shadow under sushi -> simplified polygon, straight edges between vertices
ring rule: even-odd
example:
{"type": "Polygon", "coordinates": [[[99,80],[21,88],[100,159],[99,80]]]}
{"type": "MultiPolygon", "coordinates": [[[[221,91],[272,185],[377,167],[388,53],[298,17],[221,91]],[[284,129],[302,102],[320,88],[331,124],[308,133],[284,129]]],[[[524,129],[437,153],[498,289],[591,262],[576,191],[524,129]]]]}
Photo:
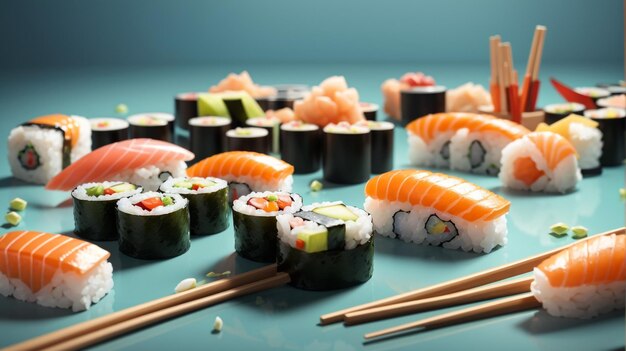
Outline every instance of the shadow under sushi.
{"type": "Polygon", "coordinates": [[[77,314],[70,309],[45,307],[33,302],[27,302],[19,300],[13,297],[0,297],[0,320],[36,320],[56,318],[69,316],[77,314]]]}
{"type": "Polygon", "coordinates": [[[624,319],[624,310],[618,310],[598,316],[592,319],[586,319],[570,318],[556,317],[552,316],[542,309],[533,314],[531,317],[518,324],[519,328],[531,334],[543,334],[562,331],[566,329],[569,329],[588,326],[591,321],[595,326],[618,318],[624,319]]]}
{"type": "Polygon", "coordinates": [[[9,177],[0,178],[0,188],[10,188],[26,186],[30,186],[37,187],[42,186],[40,185],[26,182],[11,176],[7,176],[9,177]]]}
{"type": "Polygon", "coordinates": [[[513,189],[501,186],[497,186],[492,188],[487,189],[498,194],[503,194],[508,196],[519,197],[544,197],[565,196],[570,195],[575,193],[579,190],[577,189],[564,193],[554,192],[549,193],[543,192],[536,192],[525,190],[521,190],[513,189]]]}
{"type": "MultiPolygon", "coordinates": [[[[376,255],[381,254],[395,256],[415,257],[416,258],[426,260],[430,262],[435,261],[440,261],[446,263],[471,259],[486,255],[482,253],[467,252],[460,250],[456,250],[446,249],[442,247],[428,246],[405,242],[400,239],[385,237],[377,235],[375,242],[376,255]]],[[[499,250],[500,246],[492,250],[492,252],[499,250]]]]}

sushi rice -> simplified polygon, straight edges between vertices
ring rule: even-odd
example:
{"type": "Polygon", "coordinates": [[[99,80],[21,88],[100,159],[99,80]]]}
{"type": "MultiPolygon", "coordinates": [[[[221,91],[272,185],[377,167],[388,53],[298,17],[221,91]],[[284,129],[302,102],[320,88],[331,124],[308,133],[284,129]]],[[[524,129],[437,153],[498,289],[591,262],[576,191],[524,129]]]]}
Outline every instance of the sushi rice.
{"type": "Polygon", "coordinates": [[[239,197],[238,199],[233,201],[233,210],[243,214],[251,216],[272,217],[285,213],[292,213],[298,211],[302,206],[302,198],[298,194],[285,192],[280,192],[267,191],[263,192],[253,192],[244,196],[239,197]],[[268,212],[257,208],[248,204],[248,201],[253,198],[265,198],[271,195],[287,195],[291,197],[293,201],[291,205],[282,210],[278,211],[268,212]]]}
{"type": "Polygon", "coordinates": [[[90,201],[99,201],[118,200],[124,197],[129,197],[141,193],[143,189],[140,186],[133,190],[121,192],[117,192],[112,194],[105,194],[97,196],[92,196],[87,194],[87,189],[95,186],[102,185],[105,189],[124,182],[122,181],[106,181],[102,182],[96,182],[86,183],[82,184],[72,191],[71,196],[79,200],[90,201]]]}
{"type": "Polygon", "coordinates": [[[188,200],[183,198],[181,195],[173,193],[162,193],[150,191],[126,198],[122,198],[117,202],[118,210],[131,215],[142,216],[157,216],[172,213],[186,206],[187,206],[188,200]],[[151,210],[152,211],[145,210],[135,204],[146,199],[157,197],[161,198],[163,196],[170,196],[173,200],[173,204],[166,206],[159,206],[151,210]]]}
{"type": "Polygon", "coordinates": [[[195,177],[203,181],[207,181],[215,183],[215,184],[211,186],[201,187],[195,190],[182,187],[176,187],[175,184],[184,181],[193,181],[194,177],[189,178],[184,176],[175,178],[171,177],[164,182],[160,187],[161,191],[166,193],[187,194],[203,194],[212,193],[218,191],[227,187],[228,183],[224,180],[218,178],[212,177],[195,177]]]}
{"type": "Polygon", "coordinates": [[[125,181],[142,187],[148,191],[154,191],[158,190],[162,183],[171,177],[177,178],[186,176],[186,171],[187,167],[184,161],[178,160],[173,160],[173,161],[155,164],[136,169],[128,169],[110,177],[112,179],[121,179],[125,181]]]}

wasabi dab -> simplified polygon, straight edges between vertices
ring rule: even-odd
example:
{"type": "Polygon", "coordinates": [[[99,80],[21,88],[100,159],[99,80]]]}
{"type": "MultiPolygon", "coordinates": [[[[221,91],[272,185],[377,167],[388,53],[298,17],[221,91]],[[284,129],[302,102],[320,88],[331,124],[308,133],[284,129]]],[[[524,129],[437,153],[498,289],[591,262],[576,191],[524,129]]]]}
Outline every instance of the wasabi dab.
{"type": "Polygon", "coordinates": [[[588,236],[588,230],[586,227],[580,226],[575,226],[571,228],[572,232],[572,237],[575,239],[579,239],[584,238],[588,236]]]}
{"type": "Polygon", "coordinates": [[[323,188],[323,183],[317,180],[313,180],[310,184],[310,190],[314,192],[317,192],[322,190],[323,188]]]}
{"type": "Polygon", "coordinates": [[[5,216],[5,220],[10,224],[13,226],[16,226],[21,222],[22,218],[17,212],[12,211],[12,212],[7,213],[5,216]]]}
{"type": "Polygon", "coordinates": [[[127,114],[128,112],[128,107],[126,104],[120,103],[122,104],[118,104],[115,108],[115,112],[119,114],[127,114]]]}
{"type": "Polygon", "coordinates": [[[14,210],[15,211],[22,211],[26,209],[27,205],[27,201],[24,200],[20,198],[14,198],[14,199],[10,201],[10,206],[9,204],[10,209],[14,210]]]}
{"type": "Polygon", "coordinates": [[[560,222],[559,223],[553,224],[550,228],[550,233],[558,237],[561,237],[567,234],[569,227],[567,224],[560,222]]]}

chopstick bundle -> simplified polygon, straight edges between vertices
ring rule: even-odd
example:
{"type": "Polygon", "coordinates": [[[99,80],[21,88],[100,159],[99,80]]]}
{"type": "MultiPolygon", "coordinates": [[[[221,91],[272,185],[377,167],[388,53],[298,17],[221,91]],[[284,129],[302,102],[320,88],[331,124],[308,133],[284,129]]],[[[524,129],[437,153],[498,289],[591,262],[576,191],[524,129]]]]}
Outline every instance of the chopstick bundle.
{"type": "Polygon", "coordinates": [[[4,351],[25,351],[47,349],[72,349],[84,347],[104,340],[111,337],[123,334],[144,326],[235,297],[287,283],[290,278],[281,273],[277,275],[277,266],[273,264],[249,272],[226,278],[183,292],[161,298],[95,319],[72,326],[8,347],[4,351]],[[99,334],[96,338],[93,333],[99,334]],[[120,325],[124,327],[120,330],[120,325]]]}
{"type": "MultiPolygon", "coordinates": [[[[401,294],[330,313],[320,316],[320,324],[323,325],[344,321],[348,313],[384,306],[457,292],[491,283],[532,271],[533,268],[549,257],[569,247],[577,244],[582,240],[588,240],[591,236],[560,248],[555,249],[511,263],[490,269],[467,276],[455,279],[428,287],[411,291],[401,294]]],[[[626,228],[623,227],[597,234],[598,235],[623,234],[626,228]]]]}

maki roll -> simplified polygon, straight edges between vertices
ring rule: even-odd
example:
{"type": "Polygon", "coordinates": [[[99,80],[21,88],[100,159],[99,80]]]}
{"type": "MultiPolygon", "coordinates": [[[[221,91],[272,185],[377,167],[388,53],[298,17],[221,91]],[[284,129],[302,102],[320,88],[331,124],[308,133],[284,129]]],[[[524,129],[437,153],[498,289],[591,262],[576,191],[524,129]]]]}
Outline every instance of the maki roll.
{"type": "Polygon", "coordinates": [[[282,192],[254,192],[233,201],[233,216],[235,239],[235,250],[242,257],[259,262],[275,262],[276,258],[277,238],[277,228],[276,215],[299,211],[302,205],[302,198],[297,194],[282,192]]]}
{"type": "Polygon", "coordinates": [[[366,119],[368,120],[375,121],[377,118],[377,113],[380,107],[376,104],[365,102],[360,102],[360,106],[366,119]]]}
{"type": "Polygon", "coordinates": [[[289,108],[293,109],[295,102],[303,99],[307,91],[288,90],[286,91],[279,91],[274,95],[259,97],[256,98],[257,103],[266,111],[269,110],[278,110],[284,108],[289,108]]]}
{"type": "Polygon", "coordinates": [[[280,138],[280,150],[281,158],[288,163],[293,165],[295,174],[303,174],[315,172],[319,170],[321,166],[321,156],[322,152],[320,128],[314,124],[304,123],[300,121],[292,121],[281,125],[280,138]]]}
{"type": "Polygon", "coordinates": [[[190,248],[189,220],[188,201],[179,194],[165,194],[154,192],[146,192],[127,198],[122,198],[117,203],[117,226],[119,234],[119,248],[122,253],[135,258],[144,259],[159,259],[175,257],[184,253],[190,248]]]}
{"type": "Polygon", "coordinates": [[[237,128],[229,130],[226,134],[227,151],[251,151],[265,154],[269,154],[270,150],[270,141],[268,138],[269,133],[266,129],[253,127],[247,128],[237,128]]]}
{"type": "Polygon", "coordinates": [[[74,208],[75,234],[82,238],[94,241],[117,240],[119,236],[116,225],[116,204],[119,199],[129,197],[138,194],[142,192],[142,188],[126,182],[120,182],[104,181],[106,182],[89,183],[81,184],[74,189],[71,194],[74,208]]]}
{"type": "Polygon", "coordinates": [[[92,134],[91,133],[92,145],[92,149],[94,150],[102,146],[125,140],[129,138],[129,123],[124,120],[116,118],[94,118],[90,119],[92,134]]]}
{"type": "Polygon", "coordinates": [[[64,169],[91,151],[91,132],[89,121],[82,117],[56,114],[37,117],[11,130],[8,140],[8,156],[13,176],[24,181],[40,184],[45,184],[64,169]]]}
{"type": "Polygon", "coordinates": [[[394,123],[384,121],[378,122],[369,120],[365,122],[359,122],[358,124],[369,128],[371,132],[371,173],[378,174],[393,170],[394,144],[394,123]]]}
{"type": "Polygon", "coordinates": [[[231,122],[230,118],[222,117],[197,117],[189,120],[188,125],[190,132],[190,151],[194,153],[196,161],[226,151],[226,132],[231,129],[231,122]]]}
{"type": "Polygon", "coordinates": [[[266,137],[270,146],[270,151],[274,153],[279,153],[279,134],[281,121],[276,117],[255,117],[247,120],[246,123],[248,127],[253,127],[265,129],[268,133],[267,137],[266,137]]]}
{"type": "Polygon", "coordinates": [[[596,104],[599,99],[607,98],[612,94],[606,89],[595,87],[578,87],[573,89],[580,94],[590,97],[596,104]]]}
{"type": "Polygon", "coordinates": [[[182,177],[178,178],[170,178],[161,185],[160,190],[165,193],[179,194],[189,201],[190,227],[190,231],[191,235],[204,235],[215,234],[223,231],[228,228],[230,212],[228,198],[228,186],[227,182],[221,179],[209,177],[205,178],[199,177],[182,177]]]}
{"type": "Polygon", "coordinates": [[[173,132],[167,120],[154,114],[136,114],[128,117],[127,120],[130,124],[129,135],[130,138],[147,138],[171,142],[173,139],[173,132]]]}
{"type": "Polygon", "coordinates": [[[598,128],[602,133],[603,144],[602,147],[602,155],[600,159],[601,166],[618,166],[622,164],[626,155],[626,142],[625,138],[626,124],[626,110],[614,108],[603,108],[601,109],[585,111],[585,116],[592,119],[598,123],[598,128]]]}
{"type": "Polygon", "coordinates": [[[175,95],[175,119],[179,128],[186,130],[189,128],[189,120],[198,116],[198,93],[190,92],[188,93],[183,93],[175,95]]]}
{"type": "Polygon", "coordinates": [[[302,211],[291,214],[277,215],[277,222],[279,243],[277,256],[278,270],[289,273],[292,285],[298,288],[309,290],[329,290],[343,288],[363,283],[372,278],[374,247],[372,233],[373,229],[371,216],[361,209],[345,205],[341,202],[324,202],[302,207],[302,211]]]}
{"type": "Polygon", "coordinates": [[[419,86],[403,90],[400,91],[400,106],[401,122],[404,126],[416,119],[429,114],[440,113],[446,111],[446,88],[443,86],[419,86]]]}
{"type": "Polygon", "coordinates": [[[341,122],[336,125],[331,123],[324,128],[325,137],[324,142],[323,165],[323,174],[325,179],[331,182],[342,184],[351,184],[362,183],[369,179],[371,168],[371,134],[369,128],[357,125],[351,125],[346,122],[341,122]]]}
{"type": "Polygon", "coordinates": [[[565,103],[561,104],[552,104],[544,106],[545,119],[545,123],[550,124],[554,123],[561,119],[565,118],[571,114],[575,114],[582,115],[585,110],[585,106],[581,104],[577,103],[565,103]]]}

